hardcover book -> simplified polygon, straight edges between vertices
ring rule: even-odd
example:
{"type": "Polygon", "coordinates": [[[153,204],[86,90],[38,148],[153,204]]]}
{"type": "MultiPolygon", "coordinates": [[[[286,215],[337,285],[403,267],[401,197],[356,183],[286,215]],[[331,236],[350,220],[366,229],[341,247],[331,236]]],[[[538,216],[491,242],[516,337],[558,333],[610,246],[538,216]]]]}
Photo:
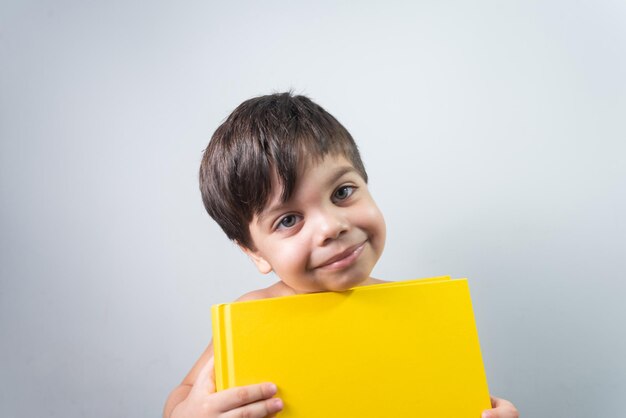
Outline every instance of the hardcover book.
{"type": "Polygon", "coordinates": [[[267,381],[275,383],[285,406],[279,416],[286,418],[366,418],[434,416],[444,418],[477,418],[483,410],[491,407],[467,279],[431,278],[358,287],[344,292],[326,292],[214,305],[212,309],[214,340],[216,385],[218,390],[267,381]]]}

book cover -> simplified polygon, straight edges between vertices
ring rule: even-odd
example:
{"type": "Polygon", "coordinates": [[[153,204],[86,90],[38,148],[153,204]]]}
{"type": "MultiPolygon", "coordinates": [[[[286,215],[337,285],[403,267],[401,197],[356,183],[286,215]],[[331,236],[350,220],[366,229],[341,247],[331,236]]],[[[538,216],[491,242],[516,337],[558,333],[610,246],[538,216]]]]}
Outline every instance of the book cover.
{"type": "Polygon", "coordinates": [[[354,417],[367,418],[425,416],[459,418],[480,416],[481,411],[491,407],[467,280],[440,277],[359,287],[343,292],[326,292],[216,305],[212,307],[215,359],[216,386],[218,390],[267,381],[275,383],[286,408],[278,415],[284,418],[339,418],[354,417]]]}

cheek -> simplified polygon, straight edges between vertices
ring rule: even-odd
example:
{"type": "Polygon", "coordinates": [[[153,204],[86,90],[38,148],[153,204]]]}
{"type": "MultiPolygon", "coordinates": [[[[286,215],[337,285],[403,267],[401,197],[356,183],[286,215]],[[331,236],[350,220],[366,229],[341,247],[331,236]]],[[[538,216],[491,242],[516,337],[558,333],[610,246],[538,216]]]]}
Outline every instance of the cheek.
{"type": "Polygon", "coordinates": [[[306,268],[308,261],[309,254],[306,245],[302,242],[298,240],[287,240],[278,247],[273,249],[273,258],[275,266],[275,270],[286,272],[292,272],[302,270],[306,268]]]}
{"type": "Polygon", "coordinates": [[[382,213],[375,204],[366,207],[368,208],[362,212],[361,218],[361,222],[363,226],[369,234],[373,244],[376,248],[376,252],[381,253],[384,247],[386,238],[386,225],[382,213]]]}
{"type": "Polygon", "coordinates": [[[386,227],[383,215],[376,205],[372,204],[362,210],[360,214],[360,222],[374,233],[385,235],[386,227]]]}

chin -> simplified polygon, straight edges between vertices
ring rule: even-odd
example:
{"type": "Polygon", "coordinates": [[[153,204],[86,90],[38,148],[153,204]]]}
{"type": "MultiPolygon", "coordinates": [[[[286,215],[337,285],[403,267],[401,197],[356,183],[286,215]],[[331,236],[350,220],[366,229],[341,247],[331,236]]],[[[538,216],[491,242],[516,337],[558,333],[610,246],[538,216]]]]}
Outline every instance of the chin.
{"type": "Polygon", "coordinates": [[[331,291],[338,292],[345,291],[362,284],[368,279],[368,275],[364,276],[356,276],[360,278],[349,277],[340,279],[332,282],[327,288],[331,291]]]}

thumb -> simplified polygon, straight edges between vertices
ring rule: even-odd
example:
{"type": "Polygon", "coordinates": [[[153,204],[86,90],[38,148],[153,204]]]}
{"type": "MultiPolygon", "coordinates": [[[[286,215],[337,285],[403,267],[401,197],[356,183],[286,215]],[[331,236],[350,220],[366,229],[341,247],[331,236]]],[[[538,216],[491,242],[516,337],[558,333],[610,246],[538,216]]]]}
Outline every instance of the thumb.
{"type": "Polygon", "coordinates": [[[216,391],[215,385],[214,366],[214,357],[212,356],[203,367],[200,371],[193,385],[193,389],[192,390],[201,392],[202,396],[216,391]]]}

